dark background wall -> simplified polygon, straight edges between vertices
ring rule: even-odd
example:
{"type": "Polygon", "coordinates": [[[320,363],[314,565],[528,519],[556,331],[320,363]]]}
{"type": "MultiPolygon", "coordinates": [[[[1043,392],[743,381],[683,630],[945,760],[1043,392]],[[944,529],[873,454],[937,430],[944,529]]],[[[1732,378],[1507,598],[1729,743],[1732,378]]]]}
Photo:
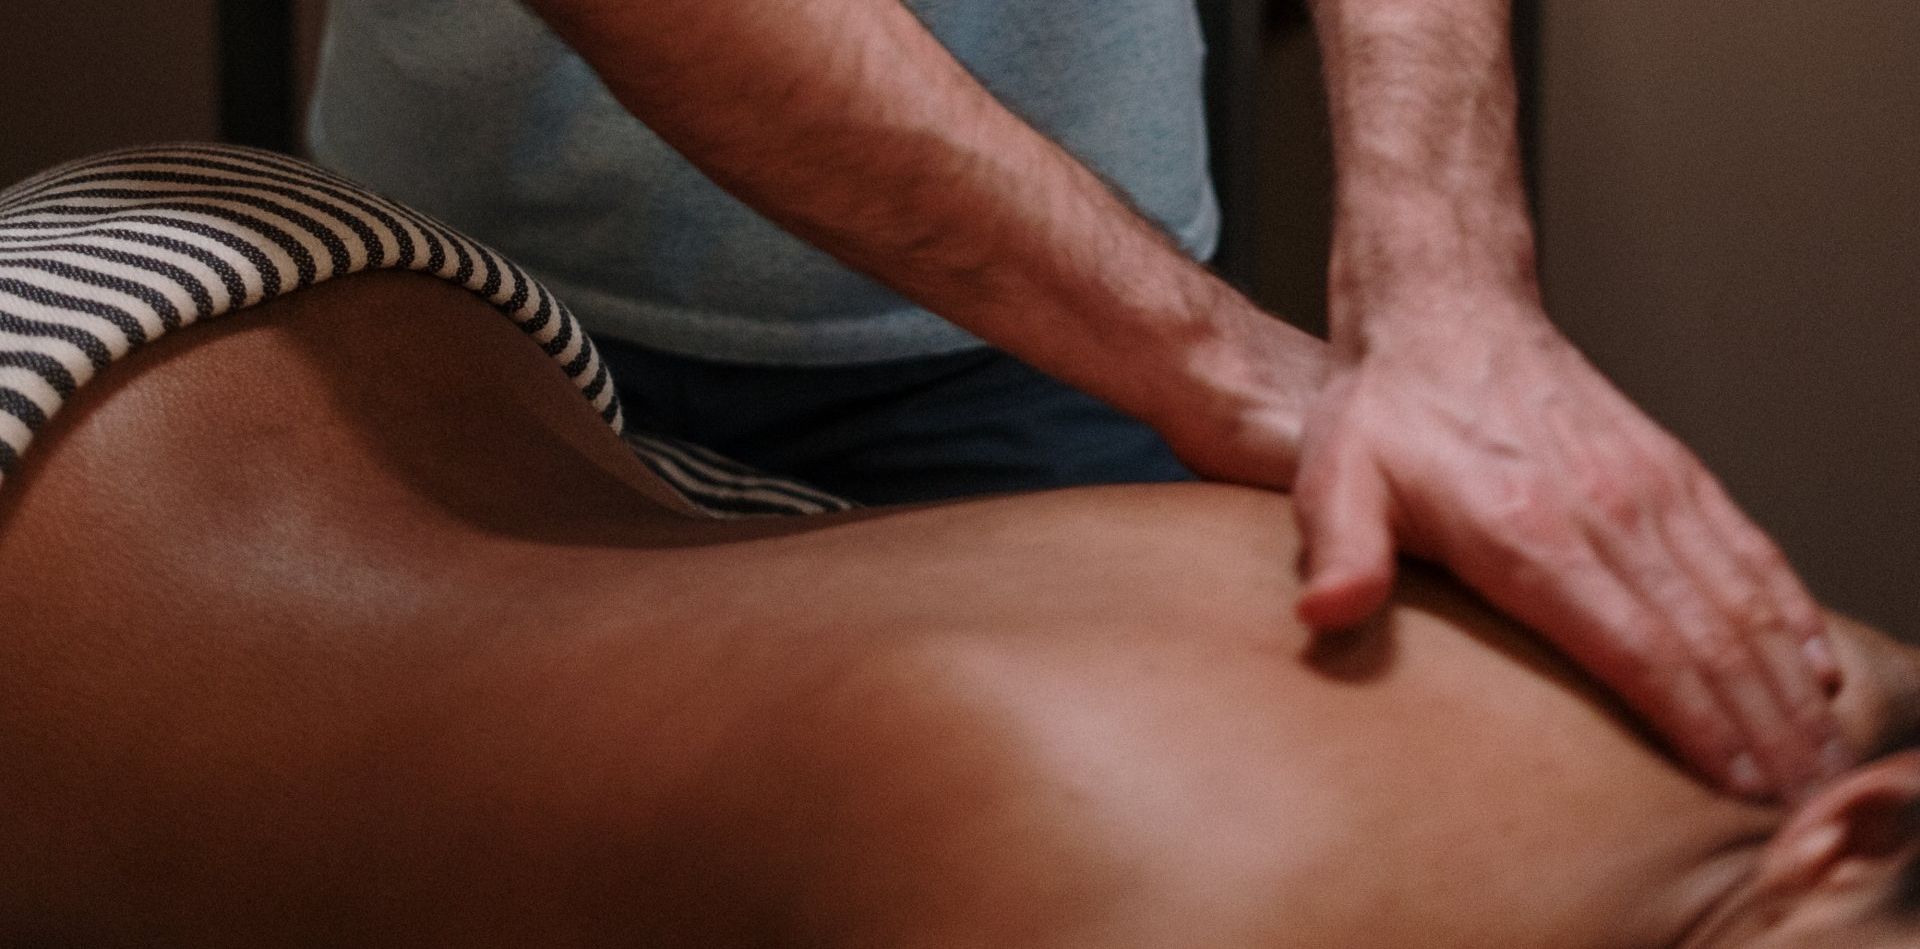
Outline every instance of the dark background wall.
{"type": "Polygon", "coordinates": [[[214,137],[216,130],[213,0],[0,0],[0,181],[10,182],[46,165],[111,146],[173,139],[214,137]]]}
{"type": "Polygon", "coordinates": [[[1541,212],[1549,302],[1558,320],[1621,385],[1694,446],[1785,545],[1814,587],[1834,603],[1920,638],[1920,55],[1920,5],[1906,0],[1835,0],[1815,5],[1766,0],[1735,4],[1624,0],[1546,0],[1541,212]]]}
{"type": "MultiPolygon", "coordinates": [[[[1899,0],[1837,0],[1816,6],[1772,0],[1737,5],[1631,0],[1543,0],[1540,167],[1543,268],[1553,315],[1626,390],[1703,454],[1834,605],[1920,637],[1920,253],[1920,5],[1899,0]]],[[[164,139],[214,137],[216,128],[213,0],[0,0],[0,182],[103,147],[164,139]]],[[[1262,301],[1309,327],[1321,323],[1328,168],[1311,38],[1294,28],[1267,40],[1261,85],[1260,265],[1252,287],[1262,301]]],[[[302,20],[310,26],[321,0],[306,0],[302,20]]]]}

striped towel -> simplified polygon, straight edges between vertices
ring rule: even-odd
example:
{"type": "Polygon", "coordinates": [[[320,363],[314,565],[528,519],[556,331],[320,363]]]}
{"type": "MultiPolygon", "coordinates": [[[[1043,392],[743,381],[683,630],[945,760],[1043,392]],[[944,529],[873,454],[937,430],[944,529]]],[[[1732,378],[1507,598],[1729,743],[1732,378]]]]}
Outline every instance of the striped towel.
{"type": "Polygon", "coordinates": [[[34,438],[74,392],[115,361],[169,331],[230,313],[337,276],[389,268],[431,274],[471,291],[492,305],[538,343],[642,462],[698,511],[719,518],[820,513],[851,508],[851,503],[792,480],[759,472],[692,444],[626,429],[615,388],[595,348],[564,304],[516,265],[445,225],[303,161],[267,152],[220,145],[171,145],[114,152],[61,166],[0,192],[0,485],[34,438]]]}

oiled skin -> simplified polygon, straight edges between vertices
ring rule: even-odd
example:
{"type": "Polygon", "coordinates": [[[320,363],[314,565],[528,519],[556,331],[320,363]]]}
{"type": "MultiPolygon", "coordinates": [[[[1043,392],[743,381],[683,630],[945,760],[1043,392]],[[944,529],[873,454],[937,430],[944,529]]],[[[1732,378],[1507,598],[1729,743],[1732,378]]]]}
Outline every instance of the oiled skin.
{"type": "MultiPolygon", "coordinates": [[[[1666,945],[1737,880],[1783,812],[1720,798],[1677,769],[1527,638],[1437,580],[1413,580],[1386,620],[1346,641],[1313,649],[1293,614],[1295,536],[1283,497],[1215,486],[1103,488],[799,521],[722,524],[678,515],[540,352],[479,302],[421,277],[372,276],[337,281],[155,345],[80,396],[0,493],[0,945],[462,946],[1615,947],[1666,945]]],[[[1855,674],[1840,709],[1863,744],[1885,723],[1880,680],[1855,674]]],[[[1888,647],[1849,626],[1847,662],[1888,647]]]]}

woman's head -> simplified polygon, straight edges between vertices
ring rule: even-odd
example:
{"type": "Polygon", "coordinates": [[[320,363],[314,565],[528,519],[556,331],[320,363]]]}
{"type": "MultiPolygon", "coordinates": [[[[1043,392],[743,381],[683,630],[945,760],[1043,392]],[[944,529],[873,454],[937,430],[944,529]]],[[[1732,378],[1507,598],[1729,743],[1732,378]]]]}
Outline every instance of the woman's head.
{"type": "Polygon", "coordinates": [[[1920,750],[1908,750],[1876,760],[1841,777],[1801,806],[1766,845],[1757,869],[1687,945],[1693,949],[1867,949],[1920,946],[1920,750]]]}
{"type": "Polygon", "coordinates": [[[1834,636],[1853,686],[1843,691],[1839,701],[1859,703],[1850,718],[1866,727],[1856,738],[1872,751],[1872,759],[1836,779],[1799,805],[1764,847],[1757,868],[1685,944],[1691,949],[1878,949],[1882,947],[1920,947],[1920,652],[1856,622],[1835,618],[1834,636]]]}

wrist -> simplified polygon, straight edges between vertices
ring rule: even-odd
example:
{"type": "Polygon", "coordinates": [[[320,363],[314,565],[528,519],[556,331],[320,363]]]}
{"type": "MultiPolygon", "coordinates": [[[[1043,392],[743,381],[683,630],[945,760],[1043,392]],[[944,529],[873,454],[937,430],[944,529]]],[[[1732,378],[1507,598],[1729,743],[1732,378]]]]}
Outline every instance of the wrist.
{"type": "Polygon", "coordinates": [[[1336,265],[1370,281],[1393,280],[1424,282],[1455,275],[1533,279],[1535,234],[1523,191],[1517,179],[1508,186],[1496,184],[1445,187],[1375,179],[1372,183],[1343,186],[1334,207],[1332,245],[1336,265]]]}
{"type": "Polygon", "coordinates": [[[1210,332],[1175,351],[1168,364],[1174,378],[1164,397],[1140,415],[1164,436],[1185,464],[1203,477],[1280,488],[1291,485],[1308,407],[1325,380],[1331,365],[1327,344],[1261,310],[1223,285],[1229,297],[1209,313],[1210,332]]]}
{"type": "Polygon", "coordinates": [[[1329,266],[1329,312],[1334,342],[1344,349],[1368,343],[1369,337],[1429,328],[1443,331],[1515,317],[1538,316],[1542,308],[1532,226],[1522,201],[1499,197],[1420,195],[1390,199],[1377,195],[1363,201],[1343,202],[1337,213],[1329,266]]]}

